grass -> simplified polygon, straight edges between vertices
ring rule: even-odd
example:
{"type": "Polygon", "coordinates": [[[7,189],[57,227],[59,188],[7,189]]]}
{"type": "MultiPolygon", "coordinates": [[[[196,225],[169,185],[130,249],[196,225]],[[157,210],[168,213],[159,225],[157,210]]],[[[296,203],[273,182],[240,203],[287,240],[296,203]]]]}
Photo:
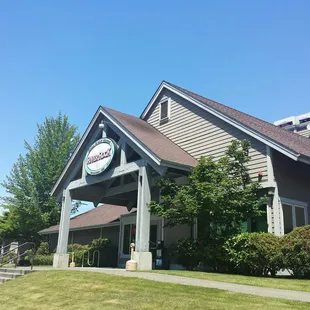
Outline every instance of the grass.
{"type": "Polygon", "coordinates": [[[226,274],[216,273],[200,272],[194,271],[172,270],[155,270],[152,272],[172,275],[202,279],[223,282],[256,286],[292,290],[310,292],[310,280],[292,279],[281,277],[273,278],[244,276],[240,275],[226,274]]]}
{"type": "Polygon", "coordinates": [[[0,285],[0,309],[20,310],[28,309],[37,310],[46,309],[53,310],[64,309],[68,310],[75,309],[140,309],[231,309],[268,309],[309,309],[309,303],[298,302],[289,300],[260,297],[212,289],[157,282],[143,279],[122,277],[90,272],[74,271],[41,271],[27,275],[0,285]]]}

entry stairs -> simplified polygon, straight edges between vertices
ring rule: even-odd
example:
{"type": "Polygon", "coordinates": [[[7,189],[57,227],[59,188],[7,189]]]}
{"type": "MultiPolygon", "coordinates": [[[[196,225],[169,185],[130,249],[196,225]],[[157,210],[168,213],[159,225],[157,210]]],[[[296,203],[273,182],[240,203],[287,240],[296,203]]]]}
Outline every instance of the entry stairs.
{"type": "Polygon", "coordinates": [[[14,268],[0,268],[0,284],[2,284],[8,281],[13,280],[21,276],[25,275],[29,273],[34,272],[34,270],[30,270],[14,268]]]}

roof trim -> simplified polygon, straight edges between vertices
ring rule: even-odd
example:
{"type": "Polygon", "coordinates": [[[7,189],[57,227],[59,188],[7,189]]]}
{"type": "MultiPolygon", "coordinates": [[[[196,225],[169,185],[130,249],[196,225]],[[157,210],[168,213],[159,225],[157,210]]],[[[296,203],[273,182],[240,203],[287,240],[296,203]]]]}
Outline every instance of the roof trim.
{"type": "Polygon", "coordinates": [[[50,195],[55,195],[59,187],[61,182],[65,176],[68,170],[72,164],[82,146],[85,142],[90,132],[97,120],[100,115],[104,116],[123,134],[130,140],[148,156],[156,165],[161,166],[159,165],[173,166],[178,165],[179,169],[187,170],[190,168],[186,165],[171,163],[161,159],[143,143],[116,119],[103,107],[101,105],[97,110],[95,114],[82,137],[65,167],[53,188],[50,195]]]}
{"type": "Polygon", "coordinates": [[[53,188],[50,194],[54,196],[63,178],[65,177],[66,173],[72,164],[82,146],[85,142],[92,128],[100,115],[104,116],[115,126],[128,138],[136,145],[149,157],[158,165],[160,165],[160,159],[150,150],[143,144],[133,135],[121,124],[107,111],[101,106],[100,106],[91,121],[82,137],[65,167],[53,188]]]}
{"type": "Polygon", "coordinates": [[[119,130],[123,132],[124,135],[128,138],[135,144],[145,153],[158,165],[160,165],[161,159],[154,154],[149,148],[138,139],[128,130],[118,121],[103,107],[101,106],[100,108],[103,115],[107,117],[106,118],[110,120],[112,124],[116,126],[119,130]]]}
{"type": "Polygon", "coordinates": [[[144,119],[154,104],[157,98],[161,92],[164,88],[171,91],[190,102],[213,115],[223,120],[238,129],[253,137],[294,160],[300,160],[299,156],[300,154],[293,151],[276,142],[273,140],[269,139],[263,135],[256,131],[235,120],[213,108],[202,103],[199,100],[195,99],[176,88],[164,81],[163,81],[159,87],[142,113],[140,117],[142,119],[144,119]]]}
{"type": "Polygon", "coordinates": [[[85,141],[91,129],[94,125],[97,119],[100,114],[100,107],[99,107],[96,112],[88,126],[80,140],[77,145],[74,151],[66,165],[57,181],[54,186],[50,194],[50,195],[54,195],[61,181],[64,177],[68,169],[71,165],[79,150],[85,141]]]}
{"type": "MultiPolygon", "coordinates": [[[[99,225],[85,226],[69,228],[69,231],[78,231],[90,229],[95,229],[104,227],[108,227],[119,226],[120,224],[120,219],[118,219],[114,222],[112,222],[104,224],[99,225]]],[[[45,235],[57,233],[59,232],[59,229],[56,230],[46,231],[43,230],[38,232],[40,233],[39,234],[45,235]]]]}

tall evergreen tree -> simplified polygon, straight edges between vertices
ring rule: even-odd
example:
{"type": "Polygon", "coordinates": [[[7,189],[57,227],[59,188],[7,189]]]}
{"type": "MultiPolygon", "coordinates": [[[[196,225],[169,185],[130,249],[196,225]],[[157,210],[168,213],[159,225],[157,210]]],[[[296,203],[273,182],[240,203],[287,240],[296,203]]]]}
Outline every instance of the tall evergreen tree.
{"type": "Polygon", "coordinates": [[[16,163],[14,164],[10,174],[1,184],[5,188],[8,195],[1,198],[1,205],[6,211],[0,221],[0,237],[15,240],[28,240],[31,238],[38,238],[37,232],[45,227],[56,224],[59,220],[61,207],[50,194],[53,187],[65,166],[79,139],[77,132],[77,127],[69,123],[67,115],[59,113],[57,117],[50,117],[45,119],[44,123],[38,125],[38,131],[33,146],[25,141],[25,146],[26,152],[24,156],[20,155],[16,163]]]}

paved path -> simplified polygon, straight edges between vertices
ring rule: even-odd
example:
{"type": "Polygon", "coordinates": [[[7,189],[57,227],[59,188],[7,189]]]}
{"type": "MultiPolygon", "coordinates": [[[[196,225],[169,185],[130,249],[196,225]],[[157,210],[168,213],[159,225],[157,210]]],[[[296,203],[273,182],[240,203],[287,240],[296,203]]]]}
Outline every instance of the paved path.
{"type": "Polygon", "coordinates": [[[77,270],[97,272],[102,272],[108,274],[121,276],[141,278],[144,279],[162,282],[171,283],[194,286],[213,288],[217,289],[230,291],[238,293],[248,294],[266,297],[281,298],[286,299],[306,302],[310,302],[310,293],[306,292],[295,291],[261,287],[245,285],[214,281],[199,279],[178,276],[161,274],[144,272],[129,272],[122,269],[91,268],[74,268],[77,270]]]}

